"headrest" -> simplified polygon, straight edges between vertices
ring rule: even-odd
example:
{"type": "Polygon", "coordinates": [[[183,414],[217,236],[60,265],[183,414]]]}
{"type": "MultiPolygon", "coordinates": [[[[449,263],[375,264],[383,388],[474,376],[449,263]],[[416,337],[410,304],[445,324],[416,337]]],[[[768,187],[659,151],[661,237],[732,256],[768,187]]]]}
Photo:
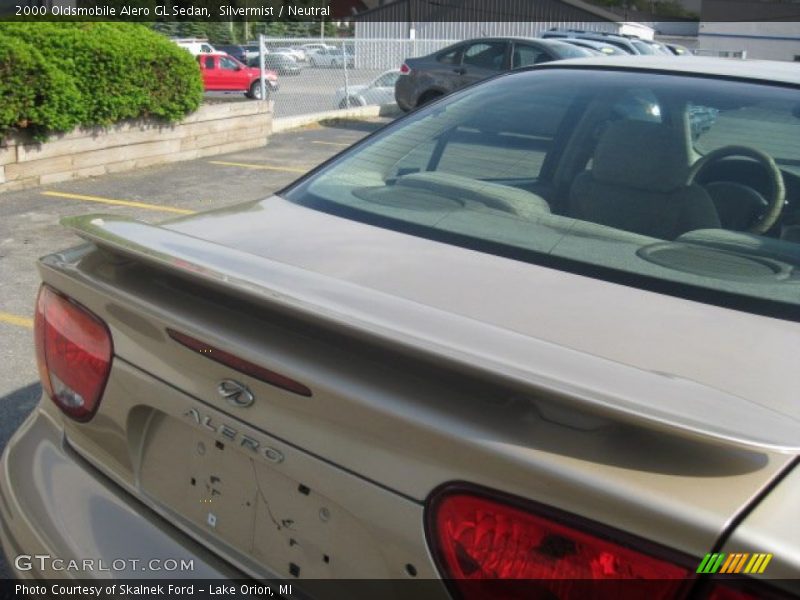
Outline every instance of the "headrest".
{"type": "Polygon", "coordinates": [[[592,175],[595,180],[608,184],[659,192],[670,192],[686,185],[689,170],[687,152],[684,142],[678,133],[661,124],[629,119],[611,122],[601,136],[595,151],[592,167],[592,175]]]}

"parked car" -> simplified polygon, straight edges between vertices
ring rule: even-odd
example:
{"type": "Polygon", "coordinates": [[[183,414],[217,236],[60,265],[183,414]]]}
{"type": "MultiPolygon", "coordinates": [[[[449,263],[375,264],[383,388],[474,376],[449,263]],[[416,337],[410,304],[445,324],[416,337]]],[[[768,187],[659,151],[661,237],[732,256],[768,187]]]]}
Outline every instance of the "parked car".
{"type": "Polygon", "coordinates": [[[354,56],[350,53],[339,48],[328,48],[326,49],[321,49],[311,52],[309,56],[309,64],[313,67],[328,67],[335,68],[342,67],[346,61],[348,67],[354,67],[354,56]]]}
{"type": "MultiPolygon", "coordinates": [[[[281,75],[299,75],[302,70],[297,61],[289,55],[281,54],[267,54],[264,58],[265,67],[281,75]]],[[[257,56],[250,59],[248,63],[249,67],[260,68],[260,58],[257,56]]]]}
{"type": "Polygon", "coordinates": [[[400,74],[398,69],[386,71],[367,84],[359,85],[351,85],[346,88],[342,87],[336,90],[334,97],[334,107],[341,108],[374,105],[382,105],[394,103],[394,92],[395,84],[400,74]]]}
{"type": "Polygon", "coordinates": [[[178,45],[186,49],[194,55],[198,55],[202,53],[211,53],[216,52],[216,49],[209,43],[207,39],[201,38],[171,38],[172,41],[178,45]]]}
{"type": "Polygon", "coordinates": [[[674,53],[664,44],[660,42],[653,40],[644,40],[634,39],[633,42],[636,43],[646,44],[651,49],[653,54],[659,55],[674,56],[674,53]]]}
{"type": "MultiPolygon", "coordinates": [[[[211,54],[202,54],[197,57],[203,79],[205,91],[242,91],[247,96],[254,99],[260,99],[261,95],[260,82],[260,69],[248,67],[229,55],[222,53],[213,53],[211,54]]],[[[273,71],[268,70],[265,77],[267,93],[272,93],[278,90],[277,74],[273,71]]]]}
{"type": "MultiPolygon", "coordinates": [[[[83,559],[192,559],[196,578],[244,576],[259,580],[290,580],[297,596],[317,579],[445,580],[425,588],[425,597],[512,598],[699,598],[797,598],[800,567],[800,408],[796,392],[799,330],[800,79],[792,63],[658,57],[591,57],[512,71],[447,97],[396,121],[271,197],[153,225],[117,214],[70,217],[62,221],[89,243],[42,258],[34,330],[44,398],[5,447],[0,470],[0,533],[6,554],[83,559]],[[715,123],[697,140],[690,139],[686,120],[696,105],[719,110],[715,123]],[[632,95],[651,103],[643,118],[616,111],[632,95]],[[744,218],[737,226],[724,222],[733,212],[744,218]]],[[[65,576],[36,559],[26,571],[9,559],[17,577],[65,576]]],[[[113,573],[121,579],[142,574],[129,566],[113,573]]]]}
{"type": "Polygon", "coordinates": [[[306,55],[306,52],[301,46],[290,46],[288,49],[294,59],[298,62],[304,62],[309,59],[306,55]]]}
{"type": "Polygon", "coordinates": [[[682,45],[673,43],[665,43],[664,45],[674,54],[680,56],[691,56],[692,53],[690,49],[682,45]]]}
{"type": "Polygon", "coordinates": [[[575,29],[552,28],[542,34],[542,37],[548,39],[582,39],[611,44],[619,48],[628,54],[637,55],[645,54],[650,56],[656,52],[647,44],[634,42],[642,42],[638,38],[602,32],[598,32],[575,29]]]}
{"type": "Polygon", "coordinates": [[[288,49],[293,53],[293,57],[299,62],[307,62],[308,57],[306,51],[303,47],[299,46],[293,46],[288,49]]]}
{"type": "Polygon", "coordinates": [[[530,38],[480,38],[454,44],[427,56],[406,59],[400,67],[400,74],[395,87],[395,97],[398,105],[404,112],[419,107],[437,98],[473,83],[511,69],[562,59],[586,57],[593,55],[591,51],[558,41],[530,38]]]}
{"type": "Polygon", "coordinates": [[[280,54],[288,56],[292,58],[297,61],[304,59],[305,53],[301,50],[297,50],[293,48],[285,47],[276,47],[272,48],[269,48],[269,54],[280,54]]]}
{"type": "MultiPolygon", "coordinates": [[[[217,51],[225,53],[234,58],[241,63],[247,64],[251,53],[248,50],[246,46],[238,45],[223,45],[216,48],[217,51]]],[[[257,48],[256,50],[256,56],[257,54],[257,48]]]]}
{"type": "Polygon", "coordinates": [[[245,49],[248,59],[248,61],[253,59],[254,57],[258,57],[260,52],[259,45],[256,41],[256,43],[250,43],[245,45],[245,49]]]}
{"type": "Polygon", "coordinates": [[[300,46],[307,55],[308,57],[315,52],[322,50],[334,49],[337,47],[323,43],[307,43],[300,46]]]}
{"type": "Polygon", "coordinates": [[[558,41],[560,41],[580,47],[588,49],[593,51],[600,55],[613,56],[615,55],[622,56],[629,54],[615,45],[603,42],[578,38],[563,38],[558,41]]]}

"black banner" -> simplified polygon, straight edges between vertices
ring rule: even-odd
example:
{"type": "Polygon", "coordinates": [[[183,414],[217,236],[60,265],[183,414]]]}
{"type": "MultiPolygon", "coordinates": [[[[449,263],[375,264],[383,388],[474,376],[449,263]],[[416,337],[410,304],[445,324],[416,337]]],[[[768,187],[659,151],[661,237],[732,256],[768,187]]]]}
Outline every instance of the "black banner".
{"type": "Polygon", "coordinates": [[[650,23],[755,22],[793,23],[797,25],[796,36],[800,41],[800,3],[791,0],[641,0],[334,0],[0,0],[0,20],[92,20],[158,22],[192,21],[197,22],[261,22],[265,23],[330,21],[373,22],[555,22],[575,23],[632,21],[650,23]]]}
{"type": "Polygon", "coordinates": [[[683,581],[667,580],[509,580],[480,580],[453,582],[427,579],[385,580],[292,580],[288,581],[160,579],[102,580],[3,580],[0,586],[3,600],[22,600],[26,598],[45,598],[53,600],[83,600],[94,598],[113,600],[260,600],[269,598],[337,600],[380,599],[446,600],[450,598],[520,600],[657,600],[720,598],[755,598],[769,600],[797,598],[800,591],[800,580],[757,580],[752,578],[719,576],[710,578],[702,577],[683,581]]]}

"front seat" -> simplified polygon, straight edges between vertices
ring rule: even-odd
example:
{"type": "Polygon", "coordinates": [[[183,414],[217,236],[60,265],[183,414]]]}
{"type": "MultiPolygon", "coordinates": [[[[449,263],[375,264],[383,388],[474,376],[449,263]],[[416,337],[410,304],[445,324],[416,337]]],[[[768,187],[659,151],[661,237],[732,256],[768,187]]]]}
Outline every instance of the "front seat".
{"type": "Polygon", "coordinates": [[[628,119],[611,122],[599,139],[590,170],[580,173],[575,179],[570,190],[570,216],[608,226],[661,239],[673,239],[688,231],[707,228],[720,228],[720,221],[712,200],[703,188],[696,184],[686,185],[689,168],[688,150],[681,136],[667,127],[658,123],[628,119]]]}

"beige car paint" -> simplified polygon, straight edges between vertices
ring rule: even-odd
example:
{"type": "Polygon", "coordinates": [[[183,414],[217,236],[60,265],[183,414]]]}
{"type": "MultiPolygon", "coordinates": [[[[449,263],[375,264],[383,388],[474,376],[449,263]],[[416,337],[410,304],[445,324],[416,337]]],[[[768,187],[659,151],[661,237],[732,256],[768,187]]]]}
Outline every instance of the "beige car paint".
{"type": "Polygon", "coordinates": [[[223,210],[169,224],[171,229],[191,235],[202,235],[211,241],[350,282],[527,336],[544,340],[655,373],[695,381],[786,413],[796,420],[800,417],[795,379],[784,375],[793,371],[800,344],[800,323],[761,317],[601,281],[413,237],[335,217],[272,197],[248,206],[245,220],[236,212],[223,210]],[[285,226],[285,219],[303,221],[303,238],[299,240],[294,229],[285,226]],[[769,381],[769,394],[764,394],[764,380],[769,381]],[[257,215],[269,212],[270,218],[259,219],[257,215]],[[476,286],[475,273],[481,276],[476,286]]]}
{"type": "MultiPolygon", "coordinates": [[[[88,219],[74,223],[105,248],[84,247],[42,260],[42,280],[86,306],[107,323],[113,335],[115,356],[106,392],[94,420],[81,425],[62,416],[46,398],[9,444],[3,458],[0,503],[5,548],[79,555],[99,551],[81,529],[71,546],[62,522],[53,519],[54,493],[42,481],[23,479],[37,443],[60,449],[68,468],[86,475],[87,489],[98,490],[96,468],[118,485],[103,484],[103,496],[111,507],[148,507],[164,521],[141,508],[147,532],[208,558],[209,570],[235,569],[255,577],[292,577],[290,562],[300,567],[298,577],[409,577],[406,566],[413,563],[421,579],[437,576],[423,532],[424,502],[432,490],[447,482],[466,481],[537,501],[669,547],[699,561],[750,503],[796,462],[798,409],[795,374],[800,324],[712,306],[466,250],[333,217],[275,198],[176,221],[165,230],[108,218],[101,240],[88,219]],[[314,391],[311,398],[297,396],[236,372],[169,339],[166,328],[176,329],[302,382],[314,391]],[[251,407],[233,407],[216,393],[218,383],[228,377],[246,384],[257,400],[251,407]],[[220,424],[275,450],[284,460],[268,460],[221,432],[220,424]],[[305,287],[296,298],[277,287],[287,273],[305,287]],[[349,309],[356,324],[335,319],[349,309]]],[[[747,517],[726,546],[781,542],[775,573],[792,576],[800,546],[789,525],[798,488],[795,470],[747,517]]],[[[65,518],[90,518],[78,494],[60,509],[65,518]]],[[[135,518],[126,531],[139,535],[135,518]]]]}
{"type": "MultiPolygon", "coordinates": [[[[448,369],[423,369],[394,352],[381,353],[319,329],[311,329],[281,312],[231,305],[211,290],[205,294],[157,270],[91,251],[76,262],[48,260],[43,266],[44,280],[84,303],[110,325],[117,355],[110,386],[94,424],[64,423],[69,442],[88,457],[97,455],[113,478],[137,482],[132,492],[140,498],[170,502],[172,515],[186,512],[175,491],[155,485],[135,457],[148,455],[147,443],[159,438],[144,434],[155,421],[130,414],[154,409],[176,417],[174,404],[141,384],[115,385],[123,365],[129,362],[201,400],[207,408],[223,411],[237,428],[247,421],[263,434],[290,440],[300,451],[317,456],[413,501],[417,514],[403,521],[394,515],[399,531],[416,533],[408,545],[424,552],[421,504],[432,489],[447,481],[470,481],[549,504],[698,557],[708,551],[736,513],[791,460],[793,456],[688,440],[684,437],[607,420],[571,426],[569,417],[543,418],[529,399],[515,397],[514,386],[467,377],[448,369]],[[298,397],[239,374],[177,344],[163,332],[170,326],[302,381],[315,392],[312,398],[298,397]],[[218,381],[229,376],[245,383],[258,399],[253,406],[237,412],[215,394],[218,381]]],[[[228,546],[248,550],[241,535],[230,531],[228,539],[198,522],[198,515],[187,529],[246,572],[253,573],[272,564],[249,565],[228,546]]],[[[358,577],[385,576],[386,569],[400,569],[406,558],[358,573],[358,577]]],[[[162,481],[179,475],[185,480],[186,503],[191,492],[184,463],[161,475],[162,481]]],[[[173,426],[177,438],[187,434],[183,452],[190,453],[198,441],[184,431],[187,425],[173,426]]],[[[322,545],[324,524],[316,523],[304,535],[322,545]]],[[[432,241],[405,239],[405,254],[415,254],[414,244],[431,247],[432,241]]],[[[719,310],[670,297],[669,302],[692,304],[684,310],[719,310]]],[[[587,287],[593,280],[560,274],[587,287]]],[[[274,469],[291,468],[289,458],[274,469]]],[[[741,315],[741,319],[767,320],[763,317],[741,315]]],[[[620,296],[631,291],[618,285],[620,296]]],[[[340,497],[325,497],[342,505],[340,497]]]]}
{"type": "MultiPolygon", "coordinates": [[[[0,478],[0,532],[8,565],[19,579],[107,578],[112,574],[96,570],[76,571],[49,568],[41,569],[39,561],[31,560],[31,570],[16,570],[18,556],[46,555],[64,560],[103,559],[107,567],[116,558],[135,558],[144,562],[153,559],[193,560],[193,569],[180,572],[181,578],[233,578],[240,576],[237,571],[180,532],[101,476],[78,457],[64,441],[58,409],[47,399],[30,416],[7,446],[0,478]]],[[[131,578],[143,577],[140,571],[127,569],[115,572],[116,576],[131,578]]]]}
{"type": "Polygon", "coordinates": [[[795,468],[775,487],[769,493],[737,527],[721,549],[722,552],[750,553],[757,552],[774,554],[763,574],[771,579],[796,580],[800,577],[800,555],[797,544],[800,539],[800,521],[797,517],[800,504],[800,472],[795,468]]]}

